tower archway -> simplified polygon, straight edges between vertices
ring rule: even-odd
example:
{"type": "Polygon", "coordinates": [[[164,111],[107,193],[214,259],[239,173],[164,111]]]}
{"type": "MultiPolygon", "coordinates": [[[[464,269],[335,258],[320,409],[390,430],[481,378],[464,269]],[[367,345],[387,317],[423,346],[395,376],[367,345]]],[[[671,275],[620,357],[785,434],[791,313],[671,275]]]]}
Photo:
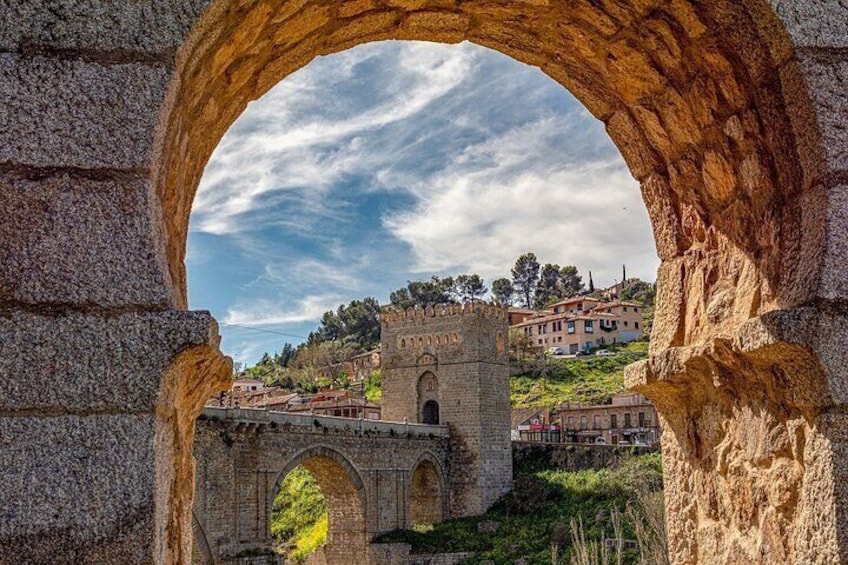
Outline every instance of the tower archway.
{"type": "Polygon", "coordinates": [[[425,371],[419,378],[417,388],[417,398],[419,422],[427,424],[440,424],[439,399],[439,384],[438,379],[435,374],[430,371],[425,371]]]}

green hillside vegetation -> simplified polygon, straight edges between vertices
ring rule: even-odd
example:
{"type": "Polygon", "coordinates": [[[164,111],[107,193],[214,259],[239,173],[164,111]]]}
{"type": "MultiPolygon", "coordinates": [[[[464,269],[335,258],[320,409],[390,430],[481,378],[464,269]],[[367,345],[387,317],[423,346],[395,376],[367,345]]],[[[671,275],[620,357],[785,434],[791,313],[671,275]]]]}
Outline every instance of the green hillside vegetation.
{"type": "Polygon", "coordinates": [[[280,552],[285,554],[293,563],[298,563],[324,543],[327,536],[328,516],[326,499],[314,478],[304,467],[300,466],[292,470],[282,482],[273,504],[271,520],[271,535],[276,540],[280,552]]]}
{"type": "Polygon", "coordinates": [[[364,394],[367,400],[376,403],[380,403],[382,398],[382,392],[381,387],[382,385],[381,372],[379,369],[372,371],[371,375],[364,380],[364,394]]]}
{"type": "Polygon", "coordinates": [[[605,347],[615,355],[600,357],[596,356],[560,359],[549,359],[524,365],[510,378],[510,390],[512,407],[546,406],[553,408],[559,403],[566,401],[584,404],[599,404],[607,402],[613,394],[624,390],[623,370],[627,365],[647,357],[648,341],[637,341],[624,345],[616,345],[605,347]]]}
{"type": "MultiPolygon", "coordinates": [[[[662,507],[649,502],[662,498],[662,475],[660,454],[651,454],[630,459],[618,470],[569,472],[553,470],[533,471],[516,469],[515,490],[481,516],[450,520],[430,526],[418,527],[413,530],[399,530],[377,537],[377,543],[402,542],[411,544],[413,553],[434,553],[472,551],[478,554],[466,563],[478,564],[490,559],[498,565],[511,564],[524,557],[529,565],[551,565],[552,542],[559,545],[559,563],[569,563],[574,546],[570,529],[571,521],[582,525],[587,541],[597,543],[605,537],[615,537],[613,516],[617,513],[622,517],[621,534],[625,539],[638,539],[632,523],[650,523],[642,514],[662,507]],[[499,523],[497,530],[490,533],[480,532],[477,525],[485,520],[499,523]],[[643,507],[635,501],[648,501],[643,507]]],[[[629,565],[640,563],[639,551],[632,550],[624,554],[622,564],[629,565]]],[[[651,536],[645,536],[644,546],[652,542],[651,536]]],[[[641,563],[659,565],[643,559],[641,563]]]]}

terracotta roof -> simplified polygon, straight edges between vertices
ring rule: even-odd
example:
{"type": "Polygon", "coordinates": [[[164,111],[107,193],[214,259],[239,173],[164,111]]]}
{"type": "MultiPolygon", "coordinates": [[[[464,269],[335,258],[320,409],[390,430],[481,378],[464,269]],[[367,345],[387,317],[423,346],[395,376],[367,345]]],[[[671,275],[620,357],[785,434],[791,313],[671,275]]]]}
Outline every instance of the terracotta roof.
{"type": "Polygon", "coordinates": [[[599,309],[604,309],[619,306],[645,307],[638,303],[633,302],[629,301],[612,301],[614,302],[607,303],[601,306],[598,306],[599,309]]]}
{"type": "Polygon", "coordinates": [[[511,412],[511,429],[515,429],[521,424],[537,414],[549,410],[545,407],[538,406],[536,407],[513,408],[511,412]]]}

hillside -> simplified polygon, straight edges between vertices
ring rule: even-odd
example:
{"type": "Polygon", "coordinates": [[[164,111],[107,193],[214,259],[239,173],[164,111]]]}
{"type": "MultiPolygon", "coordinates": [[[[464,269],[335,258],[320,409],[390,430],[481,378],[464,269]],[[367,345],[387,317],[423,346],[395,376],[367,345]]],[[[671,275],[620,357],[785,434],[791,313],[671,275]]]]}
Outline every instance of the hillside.
{"type": "MultiPolygon", "coordinates": [[[[515,489],[482,516],[454,519],[433,525],[416,527],[412,530],[399,530],[377,537],[377,543],[402,542],[412,544],[412,553],[429,553],[473,551],[478,554],[468,561],[469,565],[493,562],[497,565],[509,565],[520,562],[530,565],[550,565],[552,543],[559,545],[559,563],[569,563],[576,548],[571,523],[582,524],[587,543],[597,543],[605,537],[616,537],[613,515],[618,512],[621,517],[620,535],[628,539],[639,539],[641,552],[650,553],[659,539],[654,531],[643,533],[634,529],[634,523],[662,522],[662,473],[659,453],[630,459],[619,469],[609,470],[570,472],[554,470],[534,471],[517,467],[515,489]],[[485,529],[481,524],[497,524],[497,529],[485,529]]],[[[622,555],[622,565],[663,565],[659,562],[639,558],[639,551],[631,550],[622,555]]]]}
{"type": "Polygon", "coordinates": [[[559,403],[566,401],[585,404],[599,404],[608,401],[611,395],[624,390],[623,371],[627,365],[647,357],[648,341],[637,341],[624,345],[607,347],[614,355],[602,357],[597,356],[557,359],[548,359],[544,362],[527,365],[518,369],[518,373],[513,375],[510,380],[510,394],[512,407],[547,406],[553,408],[559,403]]]}

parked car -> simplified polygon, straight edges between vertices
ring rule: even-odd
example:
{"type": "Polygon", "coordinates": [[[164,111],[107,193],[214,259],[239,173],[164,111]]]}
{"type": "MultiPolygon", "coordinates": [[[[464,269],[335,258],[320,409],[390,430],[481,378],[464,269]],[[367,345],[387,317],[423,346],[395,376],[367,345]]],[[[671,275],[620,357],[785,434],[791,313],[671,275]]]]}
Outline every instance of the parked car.
{"type": "Polygon", "coordinates": [[[597,351],[595,354],[597,356],[610,356],[614,355],[614,353],[609,351],[610,350],[602,349],[597,351]]]}
{"type": "Polygon", "coordinates": [[[597,436],[599,437],[596,437],[594,443],[600,445],[606,445],[606,443],[607,443],[605,438],[601,436],[597,436]]]}
{"type": "Polygon", "coordinates": [[[565,354],[565,350],[561,347],[550,347],[547,351],[548,356],[549,355],[563,355],[565,354]]]}
{"type": "Polygon", "coordinates": [[[579,350],[575,353],[575,357],[578,357],[589,356],[590,354],[584,351],[580,350],[579,350]]]}

